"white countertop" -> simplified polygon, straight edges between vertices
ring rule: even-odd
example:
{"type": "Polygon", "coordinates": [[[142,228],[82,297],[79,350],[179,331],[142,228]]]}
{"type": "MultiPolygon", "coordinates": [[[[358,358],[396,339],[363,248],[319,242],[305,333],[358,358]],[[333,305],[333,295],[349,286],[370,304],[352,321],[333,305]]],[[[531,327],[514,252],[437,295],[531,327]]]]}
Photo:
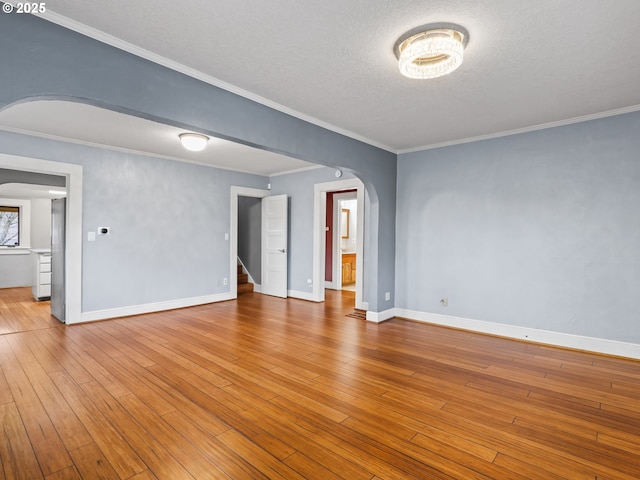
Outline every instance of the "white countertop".
{"type": "Polygon", "coordinates": [[[25,255],[30,254],[31,249],[27,248],[13,247],[0,247],[0,255],[25,255]]]}

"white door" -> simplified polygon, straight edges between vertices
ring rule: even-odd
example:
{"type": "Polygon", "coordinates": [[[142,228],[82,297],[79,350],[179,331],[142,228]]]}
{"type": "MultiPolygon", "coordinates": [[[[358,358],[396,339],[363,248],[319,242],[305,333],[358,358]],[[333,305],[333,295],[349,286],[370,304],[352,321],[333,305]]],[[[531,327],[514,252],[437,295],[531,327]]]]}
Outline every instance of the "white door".
{"type": "Polygon", "coordinates": [[[65,261],[66,209],[66,198],[52,199],[51,234],[51,289],[50,312],[53,316],[65,324],[65,261]]]}
{"type": "Polygon", "coordinates": [[[287,297],[288,269],[288,199],[287,195],[278,195],[280,196],[264,197],[262,203],[262,293],[285,298],[287,297]]]}

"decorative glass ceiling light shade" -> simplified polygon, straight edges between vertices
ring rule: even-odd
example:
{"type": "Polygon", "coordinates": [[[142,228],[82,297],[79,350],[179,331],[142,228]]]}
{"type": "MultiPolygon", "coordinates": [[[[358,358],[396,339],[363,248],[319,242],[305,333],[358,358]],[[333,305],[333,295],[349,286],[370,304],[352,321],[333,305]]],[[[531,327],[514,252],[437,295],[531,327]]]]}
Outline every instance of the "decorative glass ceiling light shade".
{"type": "Polygon", "coordinates": [[[414,79],[425,79],[436,78],[451,73],[462,64],[464,49],[468,41],[468,35],[465,29],[456,25],[448,24],[433,24],[417,28],[403,35],[396,43],[394,49],[398,59],[400,72],[406,77],[414,79]]]}
{"type": "Polygon", "coordinates": [[[202,151],[206,147],[209,137],[201,134],[193,133],[181,133],[179,137],[183,147],[190,151],[202,151]]]}

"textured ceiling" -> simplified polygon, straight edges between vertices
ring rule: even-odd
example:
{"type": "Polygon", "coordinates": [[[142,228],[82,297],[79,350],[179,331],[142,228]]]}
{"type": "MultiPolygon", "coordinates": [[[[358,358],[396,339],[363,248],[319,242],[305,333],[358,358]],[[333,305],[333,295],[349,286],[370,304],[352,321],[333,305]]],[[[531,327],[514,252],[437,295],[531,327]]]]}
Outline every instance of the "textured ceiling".
{"type": "Polygon", "coordinates": [[[406,0],[400,3],[387,0],[314,1],[246,0],[235,2],[216,0],[112,0],[98,4],[84,0],[48,0],[44,17],[87,33],[87,26],[207,76],[214,83],[222,83],[235,90],[334,129],[394,151],[404,151],[574,120],[613,111],[629,111],[640,105],[640,47],[638,28],[640,0],[456,0],[406,0]],[[392,49],[397,38],[407,30],[431,22],[450,22],[462,25],[471,34],[463,65],[449,76],[427,81],[410,80],[400,76],[392,49]]]}
{"type": "Polygon", "coordinates": [[[313,164],[292,158],[221,139],[211,138],[206,149],[200,152],[191,152],[184,149],[179,142],[179,134],[185,132],[182,129],[80,103],[59,101],[33,101],[14,105],[0,112],[0,129],[92,145],[103,146],[159,157],[267,176],[275,175],[303,169],[316,168],[313,164]]]}

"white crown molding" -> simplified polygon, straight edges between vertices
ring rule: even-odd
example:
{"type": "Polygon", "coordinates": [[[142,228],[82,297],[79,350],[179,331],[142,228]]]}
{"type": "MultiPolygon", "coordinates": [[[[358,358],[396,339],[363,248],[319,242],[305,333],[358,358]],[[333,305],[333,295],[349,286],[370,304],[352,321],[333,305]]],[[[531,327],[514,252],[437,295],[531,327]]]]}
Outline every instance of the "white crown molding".
{"type": "Polygon", "coordinates": [[[505,131],[425,145],[404,149],[397,149],[302,113],[240,88],[192,68],[191,68],[96,29],[48,10],[44,13],[34,13],[36,16],[124,51],[204,82],[304,121],[398,155],[497,138],[525,133],[623,114],[640,111],[640,105],[636,105],[572,118],[505,131]]]}
{"type": "Polygon", "coordinates": [[[191,77],[268,107],[304,121],[334,132],[393,153],[397,153],[393,148],[376,141],[302,113],[240,88],[199,71],[132,44],[109,34],[48,10],[44,13],[34,13],[36,16],[129,53],[145,59],[191,77]]]}
{"type": "Polygon", "coordinates": [[[558,127],[614,116],[640,111],[640,105],[635,105],[582,116],[552,122],[500,132],[455,140],[405,149],[397,150],[398,155],[439,148],[492,139],[551,128],[558,127]]]}
{"type": "Polygon", "coordinates": [[[296,173],[323,168],[331,168],[333,167],[328,167],[324,165],[317,164],[315,165],[309,166],[276,173],[269,175],[269,178],[285,175],[296,173]]]}
{"type": "Polygon", "coordinates": [[[269,178],[273,176],[282,175],[299,171],[320,168],[324,167],[321,165],[315,165],[292,170],[285,172],[279,172],[272,174],[264,174],[253,171],[235,168],[187,159],[182,157],[178,157],[156,153],[104,144],[86,141],[28,130],[8,126],[0,125],[0,131],[4,131],[18,134],[42,138],[50,140],[109,150],[127,154],[138,155],[152,158],[161,159],[193,164],[206,167],[260,176],[269,178]]]}

